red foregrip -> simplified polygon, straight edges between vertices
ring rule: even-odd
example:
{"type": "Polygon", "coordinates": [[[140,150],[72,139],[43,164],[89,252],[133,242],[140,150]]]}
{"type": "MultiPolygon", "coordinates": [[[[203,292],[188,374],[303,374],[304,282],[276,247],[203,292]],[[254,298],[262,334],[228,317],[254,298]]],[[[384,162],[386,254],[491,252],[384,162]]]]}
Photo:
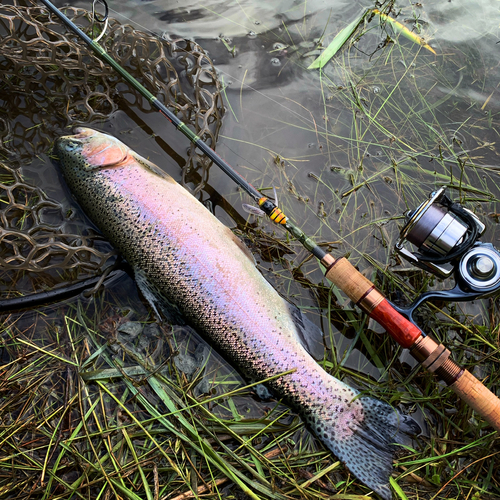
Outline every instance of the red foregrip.
{"type": "Polygon", "coordinates": [[[378,322],[394,340],[404,348],[410,348],[414,343],[422,334],[421,330],[403,316],[384,298],[369,314],[371,318],[378,322]]]}
{"type": "Polygon", "coordinates": [[[335,259],[329,255],[321,262],[327,267],[326,276],[329,280],[346,293],[350,299],[365,311],[387,331],[402,347],[407,348],[411,347],[417,338],[421,336],[421,330],[398,312],[383,296],[374,286],[373,283],[364,276],[345,258],[335,259]]]}

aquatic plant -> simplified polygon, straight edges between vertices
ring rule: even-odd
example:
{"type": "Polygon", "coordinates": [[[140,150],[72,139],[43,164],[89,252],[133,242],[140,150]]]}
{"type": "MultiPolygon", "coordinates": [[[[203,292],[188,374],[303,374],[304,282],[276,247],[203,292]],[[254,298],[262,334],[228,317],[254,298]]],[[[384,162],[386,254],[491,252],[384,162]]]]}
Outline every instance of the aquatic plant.
{"type": "MultiPolygon", "coordinates": [[[[182,328],[157,327],[149,310],[142,306],[130,280],[124,277],[90,299],[2,317],[0,384],[0,491],[4,497],[59,498],[188,498],[206,494],[230,498],[249,490],[261,498],[323,498],[327,496],[368,498],[369,493],[330,455],[287,408],[265,397],[207,350],[193,333],[182,328]]],[[[406,39],[395,43],[371,23],[358,33],[356,43],[314,74],[305,71],[312,59],[300,44],[317,36],[302,29],[308,18],[296,23],[286,22],[282,32],[264,29],[256,35],[261,46],[282,45],[275,77],[284,78],[289,69],[322,98],[318,104],[290,91],[283,97],[262,89],[287,109],[267,101],[260,107],[242,91],[226,89],[237,117],[245,125],[255,119],[261,126],[224,130],[224,141],[245,157],[243,172],[258,188],[277,187],[283,209],[326,248],[348,255],[395,302],[405,302],[429,288],[444,286],[428,275],[404,265],[390,250],[397,237],[403,211],[416,206],[435,186],[448,185],[451,195],[474,210],[487,224],[486,240],[497,242],[498,195],[496,143],[498,115],[491,81],[496,71],[477,43],[440,45],[437,57],[406,39]]],[[[449,391],[416,366],[337,290],[327,286],[317,265],[298,244],[272,226],[245,215],[239,206],[248,199],[232,188],[219,195],[201,169],[202,178],[186,173],[189,185],[206,185],[198,194],[238,231],[252,248],[264,273],[282,293],[298,302],[323,324],[329,349],[321,365],[334,374],[411,413],[430,425],[428,431],[412,449],[403,450],[395,468],[395,495],[399,498],[498,498],[498,448],[496,436],[449,391]]],[[[2,70],[2,120],[0,152],[3,160],[22,166],[24,182],[50,189],[53,168],[48,158],[37,159],[68,123],[88,123],[89,106],[103,102],[103,115],[90,120],[95,126],[118,111],[129,128],[168,149],[163,139],[153,136],[153,119],[136,95],[126,92],[125,102],[99,78],[98,74],[72,80],[83,83],[70,99],[50,99],[38,89],[64,70],[52,61],[42,68],[19,63],[11,73],[2,70]],[[26,96],[21,85],[23,79],[33,85],[26,96]],[[106,91],[112,98],[108,104],[98,98],[106,91]],[[18,125],[23,120],[32,120],[28,127],[18,125]],[[68,102],[82,104],[67,109],[68,102]]],[[[418,318],[422,327],[452,347],[454,356],[493,388],[498,387],[498,303],[494,298],[469,304],[437,304],[426,307],[418,318]]],[[[89,228],[69,200],[63,200],[64,212],[77,228],[89,228]]],[[[176,170],[187,160],[175,150],[176,170]]],[[[27,289],[21,274],[15,281],[22,293],[27,289]]],[[[64,274],[38,288],[66,281],[64,274]]],[[[239,51],[241,40],[236,37],[230,44],[239,51]]]]}

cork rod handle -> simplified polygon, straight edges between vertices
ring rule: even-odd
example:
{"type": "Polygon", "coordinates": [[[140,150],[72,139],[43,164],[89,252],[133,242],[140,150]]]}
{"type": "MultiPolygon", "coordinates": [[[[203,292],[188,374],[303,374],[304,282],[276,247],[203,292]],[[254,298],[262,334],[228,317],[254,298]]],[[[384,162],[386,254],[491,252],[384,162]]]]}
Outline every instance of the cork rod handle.
{"type": "Polygon", "coordinates": [[[486,421],[500,433],[500,399],[494,394],[467,370],[464,370],[463,373],[450,387],[458,396],[486,420],[486,421]]]}
{"type": "Polygon", "coordinates": [[[439,345],[429,337],[425,336],[419,328],[400,314],[384,297],[375,287],[371,281],[364,276],[351,264],[345,258],[335,259],[329,254],[321,260],[326,269],[325,277],[343,291],[354,302],[375,320],[404,348],[411,348],[412,355],[425,367],[447,383],[456,394],[498,431],[500,431],[500,399],[487,388],[469,372],[462,369],[451,360],[450,353],[443,345],[439,345]]]}

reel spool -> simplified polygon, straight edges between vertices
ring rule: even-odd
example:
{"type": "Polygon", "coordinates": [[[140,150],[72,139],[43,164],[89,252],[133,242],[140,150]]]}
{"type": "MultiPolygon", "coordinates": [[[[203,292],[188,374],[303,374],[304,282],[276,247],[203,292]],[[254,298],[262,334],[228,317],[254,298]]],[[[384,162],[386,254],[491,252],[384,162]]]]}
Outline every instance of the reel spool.
{"type": "MultiPolygon", "coordinates": [[[[415,210],[406,213],[406,222],[400,233],[400,238],[395,248],[402,257],[414,265],[441,278],[446,278],[454,274],[457,285],[448,299],[465,300],[493,293],[500,288],[500,254],[491,243],[483,243],[478,240],[486,228],[473,212],[452,201],[446,196],[444,187],[434,193],[415,210]],[[409,242],[419,249],[411,252],[404,246],[409,242]],[[460,290],[465,296],[456,295],[460,290]]],[[[446,295],[440,297],[446,299],[446,295]]]]}

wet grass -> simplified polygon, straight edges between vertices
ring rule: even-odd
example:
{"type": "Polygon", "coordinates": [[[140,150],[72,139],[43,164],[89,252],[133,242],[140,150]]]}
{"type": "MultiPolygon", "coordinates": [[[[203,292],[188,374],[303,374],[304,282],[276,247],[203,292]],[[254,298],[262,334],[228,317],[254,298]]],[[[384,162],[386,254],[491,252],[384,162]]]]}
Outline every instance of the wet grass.
{"type": "Polygon", "coordinates": [[[1,436],[0,487],[3,495],[12,498],[88,498],[165,498],[190,498],[206,492],[241,490],[252,498],[285,498],[287,494],[274,483],[284,484],[297,468],[311,471],[308,477],[318,473],[318,466],[329,461],[329,454],[308,443],[311,439],[304,430],[302,422],[286,408],[275,403],[244,403],[255,386],[243,383],[241,378],[207,353],[189,377],[176,366],[176,359],[193,359],[193,345],[200,342],[189,333],[156,329],[151,338],[142,333],[133,340],[120,331],[120,324],[130,324],[129,318],[116,314],[106,317],[113,310],[98,297],[90,312],[79,304],[69,308],[62,318],[54,314],[29,325],[36,315],[18,316],[2,332],[4,352],[13,360],[2,367],[1,436]],[[200,382],[204,385],[203,394],[195,393],[200,382]]]}
{"type": "MultiPolygon", "coordinates": [[[[99,292],[91,302],[75,302],[62,310],[24,313],[7,318],[1,331],[2,357],[0,396],[0,488],[4,498],[176,498],[194,498],[200,494],[226,498],[240,498],[243,491],[249,498],[367,498],[372,496],[304,427],[302,421],[285,406],[258,398],[254,387],[227,366],[189,330],[152,323],[146,309],[138,307],[129,280],[125,287],[135,311],[124,305],[123,282],[110,290],[99,292]]],[[[322,363],[328,371],[412,414],[428,428],[413,448],[402,450],[396,461],[393,478],[398,498],[496,498],[497,436],[446,388],[440,385],[422,369],[413,365],[399,350],[380,336],[359,312],[339,306],[336,291],[325,289],[329,303],[329,320],[352,341],[344,353],[334,344],[322,363]],[[354,348],[359,355],[347,356],[354,348]],[[375,378],[373,364],[380,372],[375,378]]],[[[498,330],[479,326],[456,311],[435,309],[426,316],[426,329],[452,347],[455,358],[491,386],[497,385],[498,330]]],[[[386,282],[399,289],[388,275],[386,282]]]]}
{"type": "MultiPolygon", "coordinates": [[[[259,398],[256,386],[244,380],[189,330],[156,324],[135,294],[127,283],[96,294],[91,301],[76,301],[58,309],[27,312],[3,317],[0,335],[0,497],[26,499],[125,498],[129,499],[248,498],[330,498],[358,500],[375,497],[307,431],[299,417],[278,402],[259,398]],[[139,333],[124,333],[125,324],[132,323],[139,333]]],[[[488,227],[482,240],[496,243],[499,194],[495,167],[498,115],[486,103],[490,83],[484,78],[485,102],[464,104],[463,93],[481,78],[472,50],[459,46],[443,47],[436,57],[406,40],[395,43],[390,39],[376,52],[381,36],[371,23],[359,28],[356,45],[346,49],[319,73],[309,74],[309,82],[322,90],[320,112],[302,107],[296,120],[266,115],[277,125],[315,136],[318,147],[304,155],[259,143],[254,146],[271,152],[265,172],[254,170],[251,182],[266,187],[279,185],[280,202],[288,215],[334,255],[346,254],[395,303],[404,304],[428,289],[451,286],[405,264],[391,250],[397,238],[403,211],[416,206],[436,186],[447,185],[452,196],[476,212],[488,227]],[[299,174],[307,169],[307,186],[299,174]]],[[[259,259],[261,269],[282,294],[302,305],[323,328],[328,346],[321,364],[326,370],[412,415],[422,423],[424,435],[397,456],[392,480],[396,499],[495,499],[500,497],[498,435],[390,340],[340,293],[323,281],[318,265],[298,244],[264,221],[238,229],[259,259]]],[[[498,389],[500,312],[497,298],[462,304],[431,304],[416,316],[421,327],[451,348],[455,360],[494,390],[498,389]]],[[[307,59],[290,59],[289,63],[305,70],[307,59]]],[[[243,106],[240,94],[232,103],[235,111],[243,106]]],[[[293,26],[287,26],[283,36],[294,37],[293,26]]],[[[239,193],[230,201],[239,209],[239,193]]]]}
{"type": "MultiPolygon", "coordinates": [[[[498,113],[487,107],[495,77],[483,74],[479,84],[475,45],[442,46],[437,58],[408,42],[391,40],[379,50],[368,25],[358,36],[358,42],[308,82],[323,90],[323,123],[311,120],[306,112],[285,123],[269,113],[266,119],[319,137],[316,152],[309,156],[309,178],[317,183],[309,186],[305,199],[303,186],[293,178],[305,167],[294,165],[295,156],[266,170],[262,184],[282,186],[281,204],[288,216],[320,242],[338,241],[332,248],[334,255],[347,254],[392,301],[403,306],[426,290],[453,286],[452,280],[442,283],[423,272],[412,269],[391,250],[398,237],[404,211],[417,206],[435,188],[446,185],[451,196],[475,212],[488,226],[481,240],[497,242],[497,206],[499,199],[497,168],[498,113]],[[476,85],[485,90],[480,101],[464,98],[476,85]]],[[[295,254],[281,253],[279,264],[269,268],[269,236],[274,235],[277,249],[281,237],[265,222],[253,237],[255,248],[261,247],[262,266],[278,289],[288,296],[300,296],[299,286],[308,290],[315,299],[302,298],[303,307],[326,312],[331,350],[322,365],[336,376],[348,378],[383,399],[407,409],[428,424],[427,434],[407,457],[398,461],[398,498],[496,498],[500,495],[497,471],[499,450],[497,436],[453,394],[384,337],[376,325],[354,310],[342,294],[322,283],[316,264],[295,242],[286,241],[295,254]]],[[[498,387],[498,300],[493,298],[464,304],[430,304],[416,315],[421,327],[451,348],[455,360],[472,372],[495,392],[498,387]]],[[[303,70],[308,61],[299,59],[292,62],[303,70]]]]}

